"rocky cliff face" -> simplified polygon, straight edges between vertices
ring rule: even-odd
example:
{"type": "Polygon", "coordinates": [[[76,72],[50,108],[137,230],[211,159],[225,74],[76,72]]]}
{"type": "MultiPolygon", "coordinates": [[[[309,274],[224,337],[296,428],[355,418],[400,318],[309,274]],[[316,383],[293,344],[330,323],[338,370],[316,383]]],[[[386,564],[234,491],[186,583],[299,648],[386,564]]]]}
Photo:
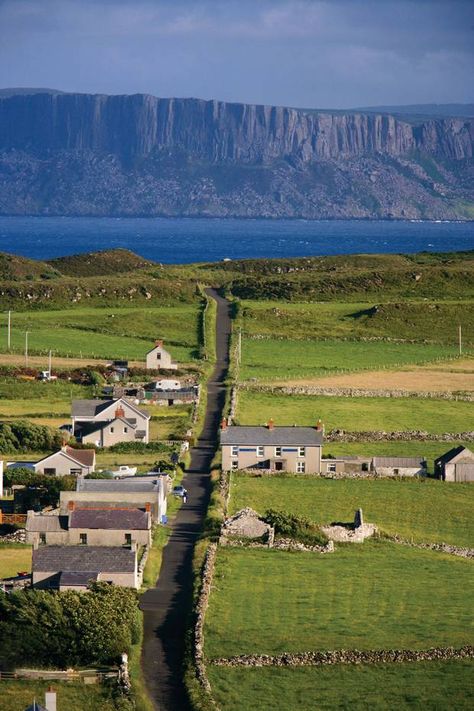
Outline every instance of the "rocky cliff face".
{"type": "Polygon", "coordinates": [[[4,213],[125,214],[194,214],[323,217],[458,217],[474,203],[473,190],[474,120],[450,118],[428,121],[416,127],[387,115],[314,113],[282,107],[260,106],[188,99],[161,99],[146,95],[118,96],[43,93],[0,98],[0,211],[4,213]]]}

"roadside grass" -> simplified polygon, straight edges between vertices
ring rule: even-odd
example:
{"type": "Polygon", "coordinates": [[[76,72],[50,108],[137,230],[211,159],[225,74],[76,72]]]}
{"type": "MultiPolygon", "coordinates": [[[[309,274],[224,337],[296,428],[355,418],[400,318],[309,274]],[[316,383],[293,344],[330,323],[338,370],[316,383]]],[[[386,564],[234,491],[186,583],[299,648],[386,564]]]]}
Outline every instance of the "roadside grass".
{"type": "Polygon", "coordinates": [[[247,505],[263,515],[267,509],[283,509],[290,513],[304,516],[319,524],[327,524],[337,521],[352,522],[356,508],[362,508],[365,520],[375,524],[384,532],[391,535],[398,535],[418,542],[449,543],[454,545],[474,547],[474,527],[472,523],[472,512],[474,508],[474,487],[468,484],[454,484],[433,480],[343,479],[332,480],[304,475],[284,475],[257,477],[233,473],[231,477],[229,510],[230,516],[247,505]]]}
{"type": "Polygon", "coordinates": [[[408,300],[384,303],[376,302],[321,302],[317,303],[276,301],[241,301],[241,308],[244,333],[251,335],[259,334],[292,338],[327,338],[365,338],[380,337],[421,341],[426,340],[447,345],[455,345],[457,341],[457,324],[464,323],[466,345],[474,346],[474,304],[471,300],[441,301],[429,300],[408,300]]]}
{"type": "Polygon", "coordinates": [[[87,357],[144,360],[146,352],[151,348],[156,338],[163,338],[173,357],[181,363],[196,359],[198,347],[198,329],[199,301],[194,303],[171,306],[146,306],[130,308],[120,306],[109,308],[76,308],[60,310],[25,312],[15,312],[12,316],[12,351],[24,352],[25,331],[29,330],[29,353],[46,353],[51,349],[55,354],[87,357]]]}
{"type": "Polygon", "coordinates": [[[248,653],[275,654],[294,651],[344,649],[422,649],[434,646],[461,646],[472,642],[471,594],[472,561],[430,551],[420,550],[380,541],[370,541],[362,545],[348,544],[327,555],[251,549],[221,548],[217,557],[213,588],[205,625],[206,653],[208,658],[248,653]]]}
{"type": "Polygon", "coordinates": [[[472,661],[457,660],[441,662],[422,662],[410,664],[307,667],[303,668],[227,668],[208,666],[208,674],[214,695],[222,711],[238,711],[255,708],[261,711],[295,711],[333,711],[339,709],[358,711],[390,711],[397,709],[404,711],[439,711],[447,708],[466,711],[474,706],[473,665],[472,661]]]}
{"type": "Polygon", "coordinates": [[[151,587],[154,587],[158,578],[161,566],[163,553],[163,549],[166,544],[171,533],[171,528],[161,525],[157,525],[153,533],[153,539],[146,564],[143,579],[142,590],[145,590],[151,587]]]}
{"type": "Polygon", "coordinates": [[[153,711],[153,704],[149,696],[144,677],[141,661],[141,657],[143,641],[143,613],[140,612],[142,623],[140,629],[140,638],[131,648],[129,658],[129,670],[135,711],[153,711]]]}
{"type": "Polygon", "coordinates": [[[326,430],[341,429],[352,431],[426,431],[431,433],[462,432],[472,428],[473,408],[471,402],[412,398],[359,398],[294,395],[288,396],[253,390],[239,392],[236,421],[242,425],[264,424],[272,417],[277,425],[315,425],[319,418],[324,422],[326,430]]]}
{"type": "Polygon", "coordinates": [[[118,708],[114,702],[110,688],[104,685],[86,685],[82,683],[77,683],[54,681],[7,680],[3,679],[0,682],[0,706],[3,711],[16,711],[30,707],[35,699],[38,704],[44,705],[44,694],[51,685],[57,693],[57,699],[58,709],[66,709],[68,711],[116,711],[118,708]]]}
{"type": "MultiPolygon", "coordinates": [[[[242,364],[240,372],[240,379],[246,381],[254,378],[265,383],[278,380],[292,380],[319,377],[369,370],[398,367],[414,364],[420,364],[439,359],[456,357],[457,351],[455,347],[435,344],[411,343],[401,343],[382,341],[330,340],[276,339],[277,338],[252,339],[244,337],[242,341],[242,364]]],[[[303,329],[300,334],[306,334],[303,329]]]]}
{"type": "Polygon", "coordinates": [[[0,543],[0,579],[14,576],[21,571],[31,571],[32,559],[32,547],[28,544],[0,543]]]}

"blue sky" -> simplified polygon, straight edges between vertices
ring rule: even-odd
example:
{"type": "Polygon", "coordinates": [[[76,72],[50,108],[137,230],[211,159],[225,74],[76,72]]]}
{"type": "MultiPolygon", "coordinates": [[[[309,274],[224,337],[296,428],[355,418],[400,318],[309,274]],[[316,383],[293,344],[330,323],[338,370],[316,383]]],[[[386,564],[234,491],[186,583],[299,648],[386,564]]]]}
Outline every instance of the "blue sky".
{"type": "Polygon", "coordinates": [[[340,108],[385,104],[474,102],[474,1],[457,0],[220,0],[4,0],[0,0],[0,87],[40,86],[80,92],[127,93],[147,92],[160,96],[192,96],[235,101],[324,108],[340,108]]]}

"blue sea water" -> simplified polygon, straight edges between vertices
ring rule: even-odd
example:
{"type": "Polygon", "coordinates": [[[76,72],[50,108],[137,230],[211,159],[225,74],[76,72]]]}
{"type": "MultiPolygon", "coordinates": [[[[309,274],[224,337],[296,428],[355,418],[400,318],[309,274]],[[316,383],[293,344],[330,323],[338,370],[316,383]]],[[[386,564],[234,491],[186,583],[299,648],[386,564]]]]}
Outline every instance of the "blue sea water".
{"type": "Polygon", "coordinates": [[[291,257],[361,253],[410,253],[422,251],[445,251],[474,249],[474,222],[424,222],[344,220],[338,221],[272,220],[201,218],[165,218],[13,217],[1,216],[0,221],[0,251],[41,259],[119,247],[130,249],[146,258],[163,263],[183,263],[217,261],[227,258],[291,257]]]}

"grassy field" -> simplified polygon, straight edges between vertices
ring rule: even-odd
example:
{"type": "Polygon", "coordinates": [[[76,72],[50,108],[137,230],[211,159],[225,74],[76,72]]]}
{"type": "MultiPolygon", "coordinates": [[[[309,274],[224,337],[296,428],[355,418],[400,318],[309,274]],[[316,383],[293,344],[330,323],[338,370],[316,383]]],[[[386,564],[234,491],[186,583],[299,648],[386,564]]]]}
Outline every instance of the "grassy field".
{"type": "Polygon", "coordinates": [[[275,476],[258,478],[240,474],[232,474],[231,483],[230,514],[248,506],[263,514],[267,509],[274,508],[305,516],[319,524],[326,524],[336,521],[352,522],[356,508],[362,507],[366,521],[374,523],[383,531],[392,535],[396,534],[422,542],[445,542],[461,546],[474,546],[474,529],[472,518],[474,507],[474,487],[468,484],[452,484],[431,480],[345,479],[329,480],[304,476],[275,476]]]}
{"type": "Polygon", "coordinates": [[[468,711],[474,704],[473,664],[469,661],[451,661],[447,662],[422,662],[415,664],[341,666],[296,668],[276,668],[244,669],[209,667],[208,672],[214,695],[223,711],[240,711],[257,708],[261,711],[295,711],[333,711],[337,710],[352,711],[392,711],[396,709],[403,711],[440,711],[444,709],[455,709],[459,711],[468,711]]]}
{"type": "Polygon", "coordinates": [[[20,571],[30,571],[32,560],[32,550],[31,546],[22,544],[8,544],[2,543],[0,546],[0,578],[13,577],[20,571]]]}
{"type": "Polygon", "coordinates": [[[423,300],[373,304],[374,302],[349,303],[336,301],[321,303],[274,301],[242,301],[241,308],[244,332],[249,335],[282,336],[286,338],[311,338],[318,339],[330,337],[337,338],[365,338],[378,337],[431,342],[453,346],[457,343],[457,324],[464,323],[466,346],[474,347],[474,304],[471,300],[453,301],[437,301],[423,300]]]}
{"type": "Polygon", "coordinates": [[[472,426],[472,403],[468,402],[431,399],[420,399],[354,398],[293,395],[289,396],[255,391],[240,391],[236,419],[240,425],[262,424],[273,418],[276,425],[315,425],[320,417],[329,431],[334,428],[352,431],[373,431],[377,430],[394,431],[420,430],[435,433],[468,431],[472,426]]]}
{"type": "MultiPolygon", "coordinates": [[[[135,359],[144,361],[145,354],[153,345],[155,338],[163,338],[173,357],[184,363],[197,358],[199,311],[200,303],[171,306],[131,308],[124,307],[110,308],[90,308],[79,307],[74,309],[13,313],[12,318],[12,349],[23,353],[25,340],[25,330],[29,331],[29,353],[47,352],[50,348],[54,354],[86,357],[135,359]]],[[[3,332],[1,350],[6,350],[6,315],[2,330],[3,332]]]]}
{"type": "Polygon", "coordinates": [[[209,658],[247,653],[277,654],[286,651],[338,649],[384,649],[391,648],[422,649],[435,645],[444,646],[469,644],[472,640],[473,625],[471,612],[472,561],[447,555],[379,542],[367,542],[360,546],[348,544],[327,555],[249,549],[223,548],[218,553],[212,594],[205,624],[206,652],[209,658]]]}
{"type": "Polygon", "coordinates": [[[94,686],[75,683],[65,683],[58,681],[50,682],[46,681],[2,680],[0,684],[0,702],[2,711],[20,711],[33,703],[35,698],[38,704],[44,705],[44,695],[49,686],[52,686],[57,693],[57,705],[58,711],[65,709],[71,711],[116,711],[117,707],[113,700],[109,689],[101,685],[94,686]]]}
{"type": "Polygon", "coordinates": [[[455,347],[435,344],[399,343],[380,341],[324,340],[291,340],[270,338],[260,339],[243,338],[242,347],[242,364],[240,375],[241,380],[257,379],[262,382],[303,379],[333,375],[344,373],[416,364],[457,355],[455,347]]]}

